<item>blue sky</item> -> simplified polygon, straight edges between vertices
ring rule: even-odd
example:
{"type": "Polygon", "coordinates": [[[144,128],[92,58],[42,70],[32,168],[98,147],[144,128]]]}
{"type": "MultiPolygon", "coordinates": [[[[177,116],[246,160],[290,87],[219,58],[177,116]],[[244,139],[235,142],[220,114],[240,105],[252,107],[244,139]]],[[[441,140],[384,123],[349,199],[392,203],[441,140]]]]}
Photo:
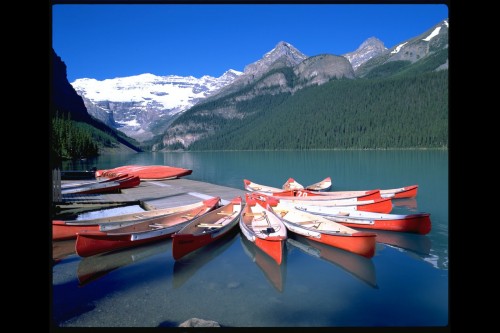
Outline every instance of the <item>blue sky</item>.
{"type": "Polygon", "coordinates": [[[56,4],[52,6],[52,46],[67,66],[68,81],[72,82],[79,78],[94,78],[99,80],[143,74],[192,76],[199,77],[206,75],[219,77],[228,69],[243,71],[245,66],[258,60],[281,41],[286,41],[308,56],[325,53],[340,55],[356,50],[362,42],[371,37],[378,37],[388,49],[403,41],[417,36],[449,16],[448,7],[444,4],[292,4],[148,4],[122,4],[56,4]]]}

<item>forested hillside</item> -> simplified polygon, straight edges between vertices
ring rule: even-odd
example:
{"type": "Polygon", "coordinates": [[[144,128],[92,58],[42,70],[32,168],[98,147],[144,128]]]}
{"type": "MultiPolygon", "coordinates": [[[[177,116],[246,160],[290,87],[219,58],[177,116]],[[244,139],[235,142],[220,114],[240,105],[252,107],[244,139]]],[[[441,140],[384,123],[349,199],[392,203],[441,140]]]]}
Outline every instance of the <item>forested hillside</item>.
{"type": "MultiPolygon", "coordinates": [[[[333,80],[323,85],[304,88],[292,95],[288,93],[271,95],[263,94],[251,99],[238,102],[234,107],[240,116],[231,118],[224,117],[215,113],[207,112],[202,115],[195,114],[196,106],[183,115],[183,122],[196,121],[203,122],[205,128],[211,128],[210,134],[190,145],[188,150],[226,150],[341,149],[447,148],[448,144],[448,70],[418,74],[408,71],[402,75],[388,76],[374,74],[375,78],[350,80],[346,79],[333,80]]],[[[219,109],[232,97],[231,96],[204,104],[203,108],[208,111],[219,109]]],[[[174,144],[165,148],[170,149],[180,148],[174,144]]]]}

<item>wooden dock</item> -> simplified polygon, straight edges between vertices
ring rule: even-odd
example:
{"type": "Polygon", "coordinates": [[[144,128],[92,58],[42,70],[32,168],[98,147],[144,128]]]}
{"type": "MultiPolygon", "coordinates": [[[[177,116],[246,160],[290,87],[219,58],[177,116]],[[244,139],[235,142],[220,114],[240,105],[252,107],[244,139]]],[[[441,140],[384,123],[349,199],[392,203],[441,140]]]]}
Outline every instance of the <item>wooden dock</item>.
{"type": "MultiPolygon", "coordinates": [[[[209,183],[181,178],[177,179],[158,181],[141,181],[140,185],[136,187],[120,190],[119,193],[93,194],[63,194],[61,200],[64,203],[83,203],[87,204],[112,203],[139,201],[144,208],[150,210],[179,206],[193,203],[216,196],[220,196],[224,205],[236,196],[241,196],[244,200],[245,190],[227,187],[209,183]]],[[[62,185],[79,181],[62,181],[62,185]]]]}

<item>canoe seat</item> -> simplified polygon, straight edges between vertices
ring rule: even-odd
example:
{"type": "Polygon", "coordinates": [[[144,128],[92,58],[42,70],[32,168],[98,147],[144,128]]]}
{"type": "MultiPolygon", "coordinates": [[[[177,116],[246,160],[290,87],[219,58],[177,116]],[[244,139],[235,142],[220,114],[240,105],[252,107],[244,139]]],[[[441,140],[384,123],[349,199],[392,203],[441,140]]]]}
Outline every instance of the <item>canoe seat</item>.
{"type": "Polygon", "coordinates": [[[197,223],[197,227],[204,228],[220,228],[224,226],[220,224],[206,223],[199,223],[198,225],[197,223]]]}

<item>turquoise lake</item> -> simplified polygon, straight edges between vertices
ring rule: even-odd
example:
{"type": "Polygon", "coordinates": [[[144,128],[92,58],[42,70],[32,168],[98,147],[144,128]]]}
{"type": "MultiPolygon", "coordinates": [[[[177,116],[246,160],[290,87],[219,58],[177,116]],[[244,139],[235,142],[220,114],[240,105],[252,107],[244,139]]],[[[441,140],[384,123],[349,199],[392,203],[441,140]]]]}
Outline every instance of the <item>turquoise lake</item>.
{"type": "Polygon", "coordinates": [[[186,262],[175,262],[172,256],[170,240],[104,255],[82,258],[71,252],[72,240],[59,244],[68,248],[68,255],[50,267],[51,281],[51,322],[55,327],[174,327],[193,317],[217,321],[222,327],[414,327],[427,328],[446,327],[449,321],[449,158],[447,150],[379,150],[357,151],[267,151],[145,153],[101,156],[97,158],[63,163],[63,170],[105,169],[130,164],[160,164],[192,169],[193,173],[185,178],[242,189],[243,179],[280,188],[290,176],[305,186],[317,182],[328,176],[332,177],[333,191],[350,190],[385,189],[419,184],[417,198],[393,200],[393,213],[400,214],[426,212],[431,214],[432,230],[426,235],[378,231],[376,253],[369,259],[293,236],[287,241],[285,260],[279,267],[240,236],[239,229],[223,240],[208,247],[186,262]]]}

